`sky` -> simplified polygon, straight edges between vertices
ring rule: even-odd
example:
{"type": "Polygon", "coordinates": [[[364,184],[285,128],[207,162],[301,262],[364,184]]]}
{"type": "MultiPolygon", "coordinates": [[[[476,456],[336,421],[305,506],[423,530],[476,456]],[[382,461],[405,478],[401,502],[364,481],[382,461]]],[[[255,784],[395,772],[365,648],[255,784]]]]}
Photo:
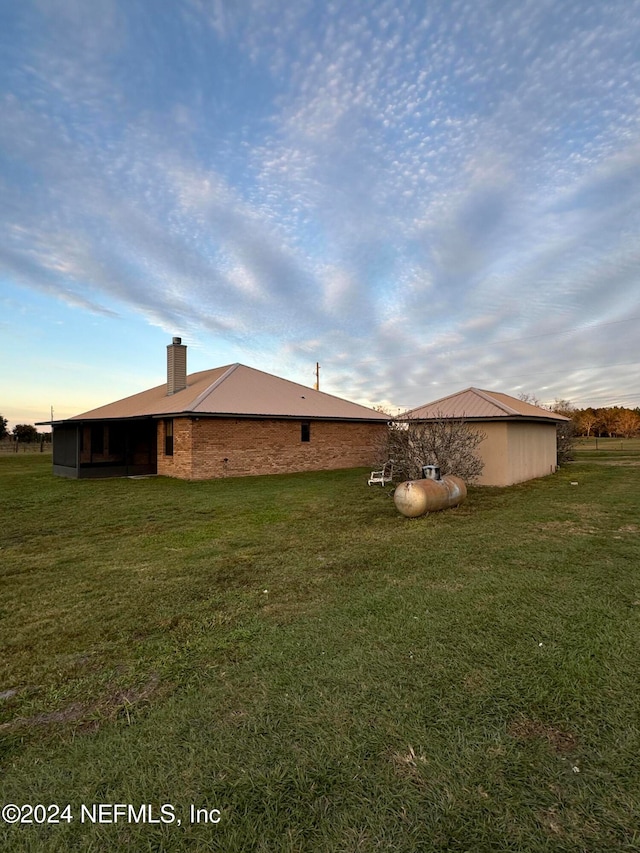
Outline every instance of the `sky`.
{"type": "Polygon", "coordinates": [[[166,381],[166,345],[177,335],[188,345],[188,372],[239,362],[312,386],[320,363],[320,389],[361,403],[403,411],[471,386],[542,400],[568,399],[577,406],[640,405],[640,1],[631,0],[226,0],[5,0],[0,7],[0,412],[13,424],[68,417],[166,381]]]}

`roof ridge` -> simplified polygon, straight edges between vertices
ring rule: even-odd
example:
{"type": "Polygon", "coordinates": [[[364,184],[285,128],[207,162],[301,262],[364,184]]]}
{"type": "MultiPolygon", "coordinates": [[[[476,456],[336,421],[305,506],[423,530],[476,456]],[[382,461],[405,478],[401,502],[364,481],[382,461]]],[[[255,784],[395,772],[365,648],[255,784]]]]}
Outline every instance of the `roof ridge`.
{"type": "MultiPolygon", "coordinates": [[[[305,385],[295,380],[288,379],[248,365],[237,365],[249,370],[266,376],[297,387],[303,390],[307,393],[311,392],[322,396],[328,398],[342,402],[346,399],[311,386],[305,385]]],[[[361,403],[357,403],[351,400],[347,400],[351,405],[356,406],[372,412],[372,408],[361,403]]]]}
{"type": "Polygon", "coordinates": [[[519,400],[501,391],[491,391],[470,386],[461,391],[457,392],[406,411],[401,417],[406,418],[422,418],[435,419],[441,416],[443,409],[457,414],[449,414],[444,417],[469,418],[506,418],[546,420],[559,422],[566,418],[541,407],[519,400]],[[479,410],[475,414],[469,414],[468,408],[479,410]],[[472,399],[462,402],[466,395],[472,399]],[[516,405],[509,405],[512,400],[516,405]]]}
{"type": "MultiPolygon", "coordinates": [[[[291,385],[295,385],[308,391],[310,390],[317,391],[312,386],[304,385],[301,383],[269,372],[249,365],[239,365],[250,371],[264,375],[268,377],[278,379],[291,385]]],[[[318,393],[324,393],[323,391],[318,393]]]]}
{"type": "Polygon", "coordinates": [[[491,391],[486,391],[474,387],[467,390],[471,390],[477,394],[483,399],[501,409],[508,414],[515,415],[522,413],[493,397],[491,391]]]}
{"type": "Polygon", "coordinates": [[[195,410],[200,404],[234,372],[237,368],[241,366],[240,363],[234,363],[229,366],[225,372],[194,399],[189,405],[185,407],[185,411],[195,410]]]}
{"type": "Polygon", "coordinates": [[[437,399],[429,403],[420,405],[412,408],[403,414],[408,415],[417,410],[424,408],[427,406],[431,407],[438,403],[440,403],[451,398],[459,396],[467,391],[472,391],[477,389],[470,387],[457,392],[455,392],[437,399]]]}

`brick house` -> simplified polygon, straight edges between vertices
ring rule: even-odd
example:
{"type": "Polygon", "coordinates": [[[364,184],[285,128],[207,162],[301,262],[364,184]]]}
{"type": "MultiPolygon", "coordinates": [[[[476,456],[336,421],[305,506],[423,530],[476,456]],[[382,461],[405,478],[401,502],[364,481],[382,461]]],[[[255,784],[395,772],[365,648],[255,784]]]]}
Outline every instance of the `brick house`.
{"type": "Polygon", "coordinates": [[[407,412],[401,417],[413,422],[427,422],[444,418],[464,421],[478,428],[485,436],[477,451],[484,463],[483,471],[477,482],[479,485],[506,486],[554,473],[557,468],[557,423],[569,421],[566,417],[520,400],[503,393],[483,390],[471,387],[459,392],[423,405],[407,412]]]}
{"type": "Polygon", "coordinates": [[[372,465],[376,460],[376,450],[385,430],[388,417],[377,411],[237,363],[186,375],[186,348],[177,337],[167,348],[167,383],[62,421],[53,422],[53,470],[56,475],[79,478],[158,474],[185,479],[207,479],[231,476],[323,470],[372,465]]]}

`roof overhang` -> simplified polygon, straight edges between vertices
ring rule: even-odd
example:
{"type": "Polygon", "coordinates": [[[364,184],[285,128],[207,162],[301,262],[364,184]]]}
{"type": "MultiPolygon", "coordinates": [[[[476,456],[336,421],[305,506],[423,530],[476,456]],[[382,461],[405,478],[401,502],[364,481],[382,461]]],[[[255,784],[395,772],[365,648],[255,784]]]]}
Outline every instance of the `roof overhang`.
{"type": "Polygon", "coordinates": [[[486,416],[482,417],[462,416],[424,417],[401,415],[396,420],[407,422],[422,423],[437,422],[442,420],[449,421],[458,421],[466,423],[489,423],[520,422],[556,424],[571,420],[570,419],[560,415],[553,417],[518,415],[506,415],[486,416]]]}
{"type": "Polygon", "coordinates": [[[238,413],[195,413],[191,411],[181,411],[144,415],[121,417],[101,417],[95,418],[79,417],[56,421],[42,422],[38,425],[58,426],[63,425],[79,425],[83,424],[151,420],[162,420],[180,418],[187,418],[191,420],[217,419],[252,420],[279,420],[312,421],[355,423],[369,423],[385,425],[390,422],[392,418],[358,418],[322,416],[306,414],[238,413]]]}
{"type": "Polygon", "coordinates": [[[146,415],[139,415],[137,416],[105,418],[87,418],[81,417],[42,422],[39,422],[35,425],[47,425],[51,426],[72,425],[79,425],[87,423],[136,421],[151,420],[156,416],[146,415]]]}
{"type": "Polygon", "coordinates": [[[315,421],[338,422],[373,423],[387,424],[391,418],[360,418],[316,415],[303,413],[293,414],[271,413],[236,413],[232,412],[220,413],[208,413],[178,412],[170,414],[165,413],[151,416],[155,419],[180,418],[188,418],[192,420],[209,419],[275,420],[315,421]]]}

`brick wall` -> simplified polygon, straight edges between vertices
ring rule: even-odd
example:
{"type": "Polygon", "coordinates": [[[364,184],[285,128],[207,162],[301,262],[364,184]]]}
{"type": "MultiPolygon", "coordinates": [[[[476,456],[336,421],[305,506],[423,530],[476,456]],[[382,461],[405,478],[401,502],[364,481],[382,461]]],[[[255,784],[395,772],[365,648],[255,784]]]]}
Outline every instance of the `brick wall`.
{"type": "Polygon", "coordinates": [[[193,466],[192,451],[192,422],[187,418],[174,418],[173,423],[173,455],[168,457],[165,453],[166,420],[158,420],[158,429],[157,448],[158,460],[157,471],[159,475],[171,476],[183,479],[191,479],[193,466]]]}
{"type": "Polygon", "coordinates": [[[376,461],[376,449],[386,427],[384,423],[368,424],[310,421],[310,441],[301,441],[301,421],[202,418],[198,420],[174,419],[174,456],[169,458],[164,455],[164,422],[160,421],[158,437],[158,473],[188,479],[205,479],[223,477],[333,469],[374,465],[376,461]]]}

